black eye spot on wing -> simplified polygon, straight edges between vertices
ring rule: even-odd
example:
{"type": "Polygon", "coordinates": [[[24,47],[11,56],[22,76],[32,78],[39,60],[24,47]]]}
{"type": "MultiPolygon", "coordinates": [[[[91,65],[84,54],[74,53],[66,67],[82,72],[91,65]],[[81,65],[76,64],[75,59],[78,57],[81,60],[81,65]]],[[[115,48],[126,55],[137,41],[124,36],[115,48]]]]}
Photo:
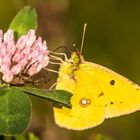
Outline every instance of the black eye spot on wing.
{"type": "Polygon", "coordinates": [[[121,104],[124,102],[120,101],[121,104]]]}
{"type": "Polygon", "coordinates": [[[111,100],[110,104],[113,105],[114,104],[111,100]]]}
{"type": "Polygon", "coordinates": [[[115,80],[111,80],[110,83],[110,85],[115,85],[115,80]]]}

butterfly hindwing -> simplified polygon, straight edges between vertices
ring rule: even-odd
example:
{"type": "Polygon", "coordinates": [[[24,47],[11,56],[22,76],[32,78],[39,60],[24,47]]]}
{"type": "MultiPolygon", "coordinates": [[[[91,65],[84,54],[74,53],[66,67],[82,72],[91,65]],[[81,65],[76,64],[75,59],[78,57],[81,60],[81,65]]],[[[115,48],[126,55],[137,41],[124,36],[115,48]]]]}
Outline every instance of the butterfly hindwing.
{"type": "Polygon", "coordinates": [[[73,95],[71,99],[72,109],[68,109],[64,107],[61,109],[54,108],[55,119],[57,124],[63,127],[65,127],[71,129],[75,129],[79,130],[89,128],[95,126],[99,124],[103,121],[105,117],[104,96],[102,96],[102,92],[100,88],[97,86],[96,85],[96,81],[93,80],[91,75],[82,69],[80,69],[76,71],[74,75],[76,76],[72,78],[73,79],[63,76],[65,75],[61,76],[64,78],[65,77],[67,79],[64,80],[65,79],[62,80],[60,79],[57,85],[57,89],[61,89],[61,88],[69,91],[73,93],[73,95]],[[72,85],[69,87],[70,83],[72,85]],[[72,84],[73,82],[74,80],[74,84],[72,84]]]}

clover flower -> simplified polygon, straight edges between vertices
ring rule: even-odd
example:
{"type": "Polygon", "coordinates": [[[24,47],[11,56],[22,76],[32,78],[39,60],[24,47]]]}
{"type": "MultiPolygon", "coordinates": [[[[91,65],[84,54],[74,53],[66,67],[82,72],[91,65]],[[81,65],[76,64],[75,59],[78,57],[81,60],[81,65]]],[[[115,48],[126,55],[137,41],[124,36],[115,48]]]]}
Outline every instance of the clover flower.
{"type": "Polygon", "coordinates": [[[41,69],[47,66],[49,62],[49,58],[48,56],[49,52],[47,48],[47,44],[45,40],[44,42],[41,37],[36,38],[35,31],[31,29],[30,29],[26,35],[22,35],[16,42],[14,36],[14,31],[10,29],[5,33],[3,35],[3,31],[1,29],[0,32],[0,73],[1,71],[3,81],[9,83],[13,80],[15,75],[17,75],[25,73],[31,76],[41,71],[41,69]]]}

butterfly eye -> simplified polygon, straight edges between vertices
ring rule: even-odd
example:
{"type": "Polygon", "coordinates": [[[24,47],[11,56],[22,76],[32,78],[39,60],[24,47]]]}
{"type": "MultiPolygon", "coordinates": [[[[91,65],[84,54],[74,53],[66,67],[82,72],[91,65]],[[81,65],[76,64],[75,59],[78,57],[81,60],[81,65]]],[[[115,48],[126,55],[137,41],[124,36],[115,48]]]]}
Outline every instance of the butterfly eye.
{"type": "Polygon", "coordinates": [[[81,98],[79,104],[83,107],[88,107],[86,106],[90,105],[91,101],[90,99],[83,97],[85,98],[81,98]]]}

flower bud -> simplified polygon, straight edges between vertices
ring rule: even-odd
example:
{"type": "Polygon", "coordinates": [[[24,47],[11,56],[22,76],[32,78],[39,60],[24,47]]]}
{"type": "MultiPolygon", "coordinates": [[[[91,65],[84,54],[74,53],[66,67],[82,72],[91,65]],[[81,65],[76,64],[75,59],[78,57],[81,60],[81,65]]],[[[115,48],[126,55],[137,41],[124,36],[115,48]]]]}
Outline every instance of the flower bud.
{"type": "Polygon", "coordinates": [[[21,50],[25,47],[27,39],[27,36],[23,35],[18,39],[18,40],[16,44],[16,48],[19,50],[21,50]]]}
{"type": "Polygon", "coordinates": [[[22,68],[22,65],[21,64],[17,64],[13,66],[10,71],[14,74],[12,75],[16,75],[20,73],[22,68]]]}
{"type": "Polygon", "coordinates": [[[48,52],[46,52],[43,58],[42,62],[42,66],[43,68],[47,66],[49,63],[49,61],[48,52]]]}
{"type": "Polygon", "coordinates": [[[30,46],[26,46],[21,52],[20,55],[21,60],[22,59],[27,56],[31,54],[30,53],[31,47],[30,46]]]}
{"type": "Polygon", "coordinates": [[[21,60],[21,56],[20,53],[21,55],[21,50],[17,50],[15,54],[12,58],[12,61],[16,63],[19,62],[20,58],[21,60]]]}
{"type": "Polygon", "coordinates": [[[31,46],[34,42],[36,38],[35,34],[35,30],[30,29],[27,35],[27,39],[28,37],[26,44],[27,46],[31,46]]]}
{"type": "Polygon", "coordinates": [[[37,73],[42,69],[42,65],[39,63],[37,62],[33,64],[28,71],[28,74],[31,76],[37,73]]]}
{"type": "Polygon", "coordinates": [[[4,35],[4,42],[7,43],[12,40],[14,39],[14,34],[13,30],[9,29],[4,35]]]}
{"type": "Polygon", "coordinates": [[[10,54],[11,56],[15,53],[16,49],[16,46],[14,41],[9,41],[7,45],[6,52],[10,54]]]}
{"type": "Polygon", "coordinates": [[[7,53],[4,57],[3,60],[3,64],[7,64],[6,65],[10,66],[11,62],[11,55],[7,53]]]}
{"type": "Polygon", "coordinates": [[[3,80],[4,81],[8,83],[12,81],[14,76],[10,71],[8,72],[5,74],[4,74],[2,78],[3,80]]]}
{"type": "Polygon", "coordinates": [[[2,43],[0,53],[1,56],[5,56],[6,54],[6,44],[4,43],[2,43]]]}
{"type": "Polygon", "coordinates": [[[28,61],[28,57],[27,56],[23,58],[25,59],[20,60],[18,64],[21,65],[21,70],[23,70],[25,66],[26,66],[28,61]]]}
{"type": "Polygon", "coordinates": [[[10,67],[8,66],[10,65],[4,64],[3,63],[0,69],[0,72],[3,74],[7,74],[5,73],[9,72],[10,67]]]}
{"type": "Polygon", "coordinates": [[[32,51],[38,47],[38,44],[41,44],[42,40],[42,38],[40,36],[34,43],[31,48],[31,52],[32,51]]]}

